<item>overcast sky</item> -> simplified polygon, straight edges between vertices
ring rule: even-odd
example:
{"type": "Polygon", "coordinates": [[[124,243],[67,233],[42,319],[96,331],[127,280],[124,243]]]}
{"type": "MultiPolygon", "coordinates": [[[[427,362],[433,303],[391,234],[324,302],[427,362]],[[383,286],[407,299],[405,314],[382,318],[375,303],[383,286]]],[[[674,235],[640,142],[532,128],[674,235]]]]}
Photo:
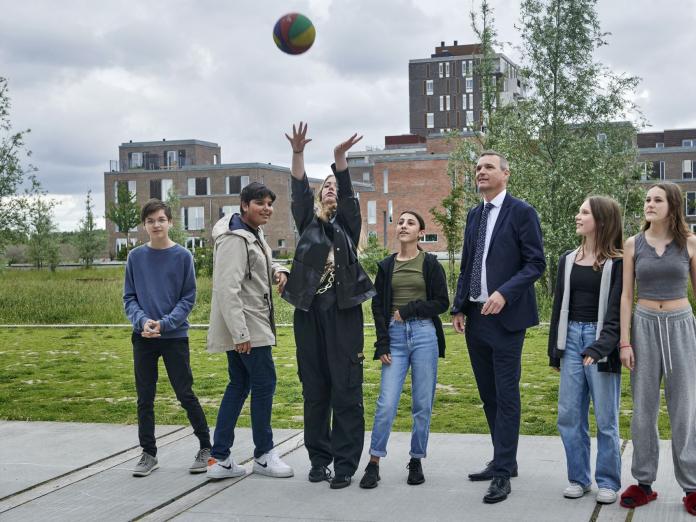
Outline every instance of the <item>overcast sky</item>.
{"type": "MultiPolygon", "coordinates": [[[[313,142],[307,147],[308,174],[318,177],[326,173],[334,145],[354,132],[364,133],[363,146],[383,146],[384,135],[408,133],[408,59],[429,57],[440,41],[466,43],[475,42],[469,21],[470,0],[325,0],[236,2],[217,0],[63,0],[3,0],[0,21],[0,75],[8,78],[12,102],[11,119],[15,129],[32,128],[27,141],[43,187],[62,203],[55,212],[61,230],[74,230],[83,214],[85,194],[92,189],[101,225],[104,213],[103,176],[122,142],[193,138],[219,143],[224,163],[263,162],[289,166],[289,146],[283,135],[294,121],[307,120],[313,142]],[[272,29],[278,17],[293,10],[309,16],[318,32],[314,47],[301,56],[286,56],[273,44],[272,29]]],[[[696,127],[694,52],[696,48],[696,0],[598,0],[602,30],[612,33],[597,57],[614,70],[643,78],[635,98],[653,129],[696,127]]],[[[519,44],[519,33],[513,28],[519,17],[519,0],[492,0],[500,40],[519,44]]],[[[517,62],[521,58],[511,46],[502,50],[517,62]]]]}

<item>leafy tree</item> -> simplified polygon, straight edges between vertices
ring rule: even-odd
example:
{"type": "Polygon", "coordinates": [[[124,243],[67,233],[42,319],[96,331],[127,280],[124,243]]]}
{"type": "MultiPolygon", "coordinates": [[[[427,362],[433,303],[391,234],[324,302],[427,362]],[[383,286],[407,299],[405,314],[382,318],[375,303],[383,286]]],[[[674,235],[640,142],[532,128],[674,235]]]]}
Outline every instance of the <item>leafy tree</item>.
{"type": "Polygon", "coordinates": [[[169,236],[171,240],[183,246],[186,246],[186,242],[187,234],[182,225],[180,207],[181,209],[180,199],[173,187],[168,190],[166,201],[166,204],[171,208],[173,219],[173,224],[169,231],[169,236]]]}
{"type": "Polygon", "coordinates": [[[117,226],[119,231],[126,234],[126,250],[130,249],[130,231],[140,223],[140,208],[137,203],[135,194],[131,193],[126,182],[119,182],[117,185],[117,201],[109,203],[106,214],[106,218],[113,222],[117,226]]]}
{"type": "Polygon", "coordinates": [[[22,156],[29,157],[32,153],[25,148],[25,136],[31,130],[13,131],[10,119],[10,102],[6,77],[0,77],[0,252],[9,240],[20,238],[28,232],[27,223],[27,213],[31,206],[32,196],[40,195],[40,186],[33,173],[36,169],[30,165],[25,168],[22,164],[22,156]],[[22,188],[27,182],[28,186],[22,192],[22,188]]]}
{"type": "Polygon", "coordinates": [[[79,229],[75,237],[75,243],[77,247],[80,260],[83,262],[85,268],[91,268],[95,258],[103,247],[103,240],[96,227],[94,215],[94,206],[91,194],[91,189],[87,194],[85,205],[86,209],[85,217],[81,220],[79,229]]]}
{"type": "Polygon", "coordinates": [[[29,215],[30,223],[30,233],[28,245],[28,257],[35,266],[40,269],[48,265],[53,272],[60,261],[57,228],[53,219],[53,209],[56,203],[54,201],[39,197],[33,201],[29,215]]]}
{"type": "Polygon", "coordinates": [[[378,268],[377,264],[389,254],[389,250],[380,245],[376,235],[369,235],[368,238],[367,245],[360,255],[360,262],[365,271],[373,277],[376,276],[378,268]]]}

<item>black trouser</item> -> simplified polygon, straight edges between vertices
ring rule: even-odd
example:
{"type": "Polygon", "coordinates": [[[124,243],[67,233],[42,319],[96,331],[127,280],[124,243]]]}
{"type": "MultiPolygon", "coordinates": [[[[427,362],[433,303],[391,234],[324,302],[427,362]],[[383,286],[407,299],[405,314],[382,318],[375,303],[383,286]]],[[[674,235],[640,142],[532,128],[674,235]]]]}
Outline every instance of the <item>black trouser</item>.
{"type": "Polygon", "coordinates": [[[363,370],[363,313],[360,305],[344,310],[338,309],[334,290],[316,296],[308,312],[296,309],[294,315],[294,332],[297,349],[298,373],[303,386],[304,408],[304,431],[305,443],[312,465],[328,465],[333,461],[335,474],[352,476],[357,469],[363,448],[365,427],[362,392],[363,370]]]}
{"type": "Polygon", "coordinates": [[[493,465],[496,476],[509,477],[517,467],[516,457],[518,444],[520,423],[520,397],[519,384],[521,373],[521,354],[526,330],[510,332],[501,327],[499,319],[494,315],[480,315],[480,306],[476,305],[476,309],[467,315],[467,319],[465,332],[468,351],[490,432],[494,448],[493,465]]]}
{"type": "Polygon", "coordinates": [[[155,456],[157,452],[155,434],[154,403],[158,378],[158,358],[162,357],[171,384],[180,403],[187,413],[188,418],[200,443],[201,448],[211,448],[209,430],[205,415],[195,394],[192,389],[193,379],[190,363],[188,338],[165,339],[161,338],[145,338],[133,332],[132,337],[135,380],[137,395],[138,430],[140,445],[146,453],[155,456]]]}

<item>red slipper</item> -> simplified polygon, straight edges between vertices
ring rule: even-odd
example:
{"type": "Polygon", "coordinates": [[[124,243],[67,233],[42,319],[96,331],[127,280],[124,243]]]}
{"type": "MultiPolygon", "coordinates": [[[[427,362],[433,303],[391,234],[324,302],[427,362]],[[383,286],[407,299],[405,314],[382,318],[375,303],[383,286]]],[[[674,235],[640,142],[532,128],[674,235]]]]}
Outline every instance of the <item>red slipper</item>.
{"type": "Polygon", "coordinates": [[[696,516],[696,492],[694,492],[689,494],[683,498],[683,502],[686,510],[689,514],[696,516]]]}
{"type": "MultiPolygon", "coordinates": [[[[630,485],[621,495],[620,506],[627,508],[633,508],[645,505],[645,504],[656,499],[658,495],[654,490],[649,496],[639,485],[630,485]],[[627,499],[632,502],[630,504],[626,503],[627,499]]],[[[696,506],[696,494],[692,500],[694,506],[696,506]]],[[[684,501],[686,506],[686,498],[684,501]]]]}

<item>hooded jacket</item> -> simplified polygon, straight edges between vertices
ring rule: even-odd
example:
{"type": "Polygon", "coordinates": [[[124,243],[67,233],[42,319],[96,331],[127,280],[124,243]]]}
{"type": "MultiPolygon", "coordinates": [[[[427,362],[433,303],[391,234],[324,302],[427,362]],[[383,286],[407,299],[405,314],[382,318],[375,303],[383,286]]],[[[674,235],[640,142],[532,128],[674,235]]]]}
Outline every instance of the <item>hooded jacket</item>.
{"type": "Polygon", "coordinates": [[[238,214],[221,218],[213,227],[212,236],[214,241],[212,299],[206,349],[210,352],[221,352],[233,350],[235,345],[249,341],[252,347],[275,345],[275,329],[272,290],[275,273],[288,271],[272,262],[270,249],[265,241],[263,231],[259,228],[256,236],[244,223],[238,214]]]}

